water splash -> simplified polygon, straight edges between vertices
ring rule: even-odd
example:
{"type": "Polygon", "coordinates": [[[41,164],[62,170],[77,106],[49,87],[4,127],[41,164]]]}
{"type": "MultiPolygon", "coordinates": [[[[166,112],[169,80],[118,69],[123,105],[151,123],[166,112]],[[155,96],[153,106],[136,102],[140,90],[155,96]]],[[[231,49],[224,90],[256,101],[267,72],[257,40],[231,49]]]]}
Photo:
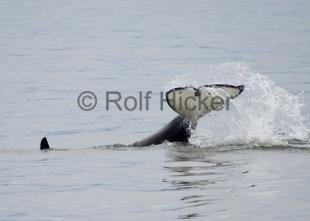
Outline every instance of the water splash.
{"type": "Polygon", "coordinates": [[[198,127],[191,139],[191,143],[200,146],[237,145],[242,145],[246,144],[267,146],[274,145],[286,145],[294,141],[303,142],[307,142],[309,135],[309,129],[304,125],[305,118],[300,111],[304,105],[301,100],[300,95],[295,95],[277,85],[267,76],[254,71],[247,65],[240,63],[225,63],[225,64],[206,66],[203,70],[199,70],[200,74],[195,73],[191,73],[184,75],[179,79],[171,82],[167,87],[188,86],[198,86],[202,84],[206,84],[221,83],[237,85],[241,84],[245,85],[245,90],[238,98],[230,101],[230,106],[229,111],[212,112],[200,120],[198,127]]]}

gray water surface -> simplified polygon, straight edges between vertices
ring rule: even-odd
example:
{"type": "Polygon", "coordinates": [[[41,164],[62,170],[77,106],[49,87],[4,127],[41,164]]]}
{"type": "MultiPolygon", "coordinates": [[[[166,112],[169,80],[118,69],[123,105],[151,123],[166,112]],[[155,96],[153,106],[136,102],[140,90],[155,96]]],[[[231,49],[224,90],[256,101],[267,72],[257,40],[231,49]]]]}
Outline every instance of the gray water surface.
{"type": "MultiPolygon", "coordinates": [[[[266,81],[247,82],[249,72],[243,72],[240,81],[233,79],[245,66],[270,78],[277,86],[292,94],[302,93],[299,104],[305,104],[299,115],[298,108],[294,114],[304,117],[303,126],[309,127],[310,83],[310,1],[195,1],[41,1],[17,1],[1,0],[0,12],[0,220],[174,220],[178,219],[213,220],[309,220],[310,214],[310,162],[309,141],[292,138],[285,144],[252,142],[242,139],[235,143],[189,145],[165,143],[161,145],[139,149],[104,146],[118,143],[129,144],[150,134],[177,115],[166,106],[162,112],[159,108],[159,102],[153,102],[149,111],[119,111],[115,108],[106,112],[104,96],[107,91],[116,90],[130,96],[140,91],[153,91],[155,96],[169,87],[169,83],[188,75],[204,81],[199,83],[242,83],[247,87],[240,99],[249,99],[249,92],[254,90],[252,86],[264,86],[266,81]],[[98,96],[98,105],[92,112],[82,111],[77,104],[78,94],[86,90],[92,90],[98,96]],[[39,152],[39,143],[42,136],[47,136],[55,151],[39,152]],[[230,66],[239,68],[230,70],[230,66]]],[[[213,133],[219,140],[227,138],[227,134],[213,133]]],[[[259,141],[274,125],[261,135],[257,132],[259,141]]],[[[288,131],[293,125],[289,122],[283,130],[288,131]]],[[[210,115],[205,119],[217,119],[216,115],[210,115]]],[[[290,102],[287,96],[282,105],[290,102]]],[[[235,124],[228,128],[233,132],[235,124]]],[[[243,114],[239,108],[239,118],[243,114]]],[[[205,127],[205,121],[199,125],[205,127]]],[[[268,114],[268,109],[261,119],[268,114]]],[[[244,128],[249,131],[255,128],[244,128]]]]}

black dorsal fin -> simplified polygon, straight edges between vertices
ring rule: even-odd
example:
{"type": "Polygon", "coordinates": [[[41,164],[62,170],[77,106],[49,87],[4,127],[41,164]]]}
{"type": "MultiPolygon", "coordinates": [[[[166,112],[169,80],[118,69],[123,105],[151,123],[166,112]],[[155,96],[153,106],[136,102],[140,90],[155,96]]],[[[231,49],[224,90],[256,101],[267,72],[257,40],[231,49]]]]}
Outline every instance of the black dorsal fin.
{"type": "Polygon", "coordinates": [[[45,150],[50,149],[49,143],[48,142],[46,138],[47,137],[43,137],[40,144],[40,150],[45,150]]]}

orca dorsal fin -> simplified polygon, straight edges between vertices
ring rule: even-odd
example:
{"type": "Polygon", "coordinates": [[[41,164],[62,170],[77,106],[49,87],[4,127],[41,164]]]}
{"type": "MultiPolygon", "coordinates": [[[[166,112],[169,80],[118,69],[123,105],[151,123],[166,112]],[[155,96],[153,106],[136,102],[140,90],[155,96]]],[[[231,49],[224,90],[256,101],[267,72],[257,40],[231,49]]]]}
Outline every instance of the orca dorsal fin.
{"type": "Polygon", "coordinates": [[[50,149],[49,143],[48,142],[46,138],[47,137],[43,137],[40,144],[40,150],[46,150],[50,149]]]}

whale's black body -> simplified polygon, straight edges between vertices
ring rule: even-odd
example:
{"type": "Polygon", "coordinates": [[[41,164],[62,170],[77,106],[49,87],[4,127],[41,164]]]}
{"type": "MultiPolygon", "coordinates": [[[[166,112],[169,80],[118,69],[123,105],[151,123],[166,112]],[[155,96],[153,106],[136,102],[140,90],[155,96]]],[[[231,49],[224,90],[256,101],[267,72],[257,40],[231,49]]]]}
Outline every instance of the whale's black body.
{"type": "MultiPolygon", "coordinates": [[[[198,113],[198,118],[191,118],[191,116],[196,114],[194,109],[192,112],[187,112],[181,109],[179,109],[178,105],[174,105],[174,101],[169,99],[169,94],[173,94],[175,92],[179,92],[178,96],[184,96],[186,97],[190,96],[194,97],[199,96],[203,93],[208,96],[213,96],[208,91],[206,92],[201,91],[201,88],[187,87],[178,87],[180,88],[175,88],[167,92],[166,96],[168,104],[173,110],[180,114],[171,121],[163,128],[154,134],[140,141],[139,141],[127,146],[132,147],[140,147],[160,144],[165,141],[172,142],[183,142],[188,143],[193,130],[197,123],[197,119],[209,112],[206,108],[206,112],[198,113]],[[182,91],[183,91],[186,92],[182,95],[182,91]],[[187,96],[186,94],[187,89],[187,96]]],[[[203,85],[204,88],[218,89],[225,92],[227,98],[233,99],[239,95],[243,91],[244,87],[243,85],[236,86],[223,84],[215,84],[213,85],[203,85]]],[[[41,140],[40,149],[42,150],[46,150],[50,149],[49,143],[45,137],[41,140]]]]}
{"type": "Polygon", "coordinates": [[[165,141],[174,142],[189,142],[189,139],[194,128],[189,120],[180,115],[176,117],[171,121],[163,128],[154,134],[140,141],[134,143],[132,146],[137,147],[153,145],[161,144],[165,141]]]}

